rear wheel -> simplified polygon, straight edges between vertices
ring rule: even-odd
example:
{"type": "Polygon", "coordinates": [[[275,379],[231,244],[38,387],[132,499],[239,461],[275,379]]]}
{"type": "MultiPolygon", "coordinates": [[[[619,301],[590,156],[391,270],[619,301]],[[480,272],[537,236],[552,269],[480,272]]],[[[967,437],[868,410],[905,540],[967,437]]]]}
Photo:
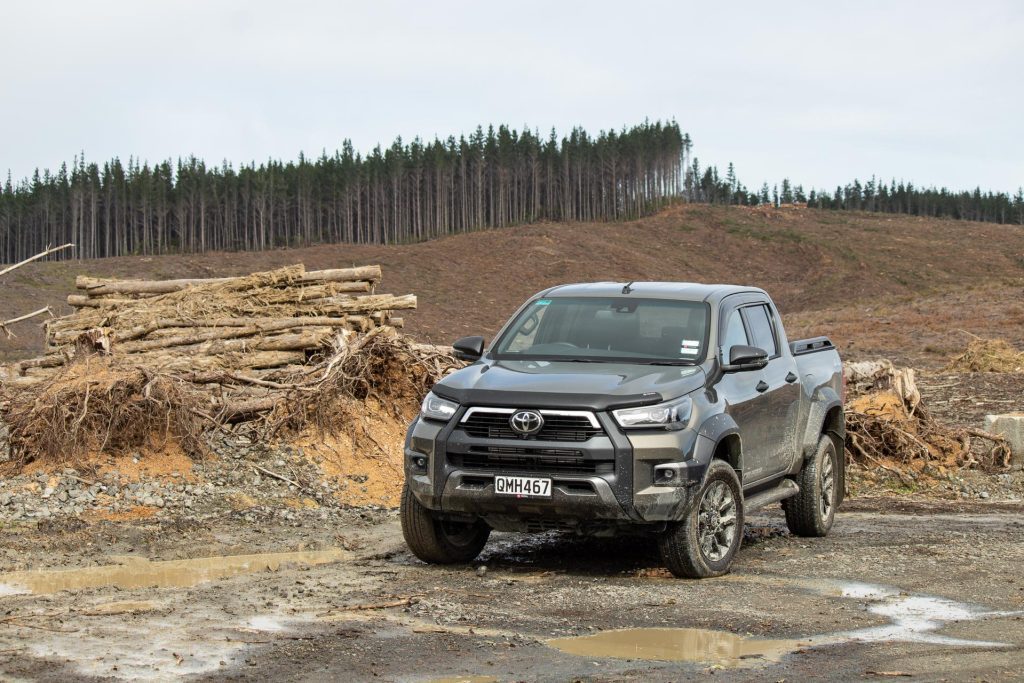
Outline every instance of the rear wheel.
{"type": "Polygon", "coordinates": [[[659,539],[659,547],[663,561],[674,575],[683,578],[709,578],[727,573],[742,541],[743,525],[742,497],[738,479],[730,464],[713,459],[696,502],[683,520],[671,524],[669,528],[659,539]]]}
{"type": "Polygon", "coordinates": [[[427,563],[442,564],[467,563],[476,558],[482,550],[488,539],[491,530],[484,522],[478,521],[473,523],[448,521],[437,519],[430,510],[419,503],[406,484],[403,488],[401,500],[400,515],[402,530],[407,545],[415,556],[427,563]]]}
{"type": "Polygon", "coordinates": [[[805,464],[797,479],[801,491],[795,496],[782,501],[788,528],[795,535],[807,537],[823,537],[829,532],[834,521],[835,509],[838,502],[839,460],[833,440],[827,435],[821,435],[815,453],[805,464]]]}

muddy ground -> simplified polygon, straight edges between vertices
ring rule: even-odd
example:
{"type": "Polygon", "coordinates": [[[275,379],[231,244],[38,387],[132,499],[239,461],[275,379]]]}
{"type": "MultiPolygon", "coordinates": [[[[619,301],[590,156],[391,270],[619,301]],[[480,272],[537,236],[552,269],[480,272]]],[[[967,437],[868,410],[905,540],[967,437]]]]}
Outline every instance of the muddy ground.
{"type": "MultiPolygon", "coordinates": [[[[404,548],[397,512],[386,504],[363,508],[350,490],[370,492],[362,475],[345,486],[317,489],[315,468],[301,450],[242,448],[236,444],[206,463],[166,463],[174,472],[149,472],[137,483],[113,483],[103,470],[19,475],[0,488],[0,680],[270,680],[680,681],[709,675],[725,680],[852,680],[910,676],[922,680],[1004,680],[1024,677],[1024,472],[961,471],[911,491],[868,486],[854,473],[856,496],[847,500],[828,539],[805,539],[789,536],[779,509],[748,519],[744,546],[729,577],[698,582],[675,580],[664,572],[652,539],[579,539],[556,535],[520,536],[496,534],[473,566],[424,566],[404,548]],[[287,473],[304,491],[273,477],[258,477],[258,467],[287,473]],[[162,506],[145,503],[159,494],[162,506]]],[[[934,413],[951,424],[978,425],[984,414],[1019,403],[1024,376],[924,374],[921,388],[934,413]]],[[[118,478],[143,464],[118,461],[118,478]]],[[[373,477],[399,477],[399,472],[378,467],[373,477]]]]}
{"type": "Polygon", "coordinates": [[[290,526],[229,516],[190,526],[159,520],[86,526],[71,520],[7,529],[4,544],[28,566],[142,565],[148,580],[180,587],[94,587],[54,593],[44,591],[86,580],[90,574],[32,574],[36,594],[24,594],[26,576],[2,575],[4,617],[0,617],[0,676],[9,679],[62,680],[201,678],[299,680],[318,679],[420,681],[478,676],[478,680],[676,681],[713,673],[721,680],[861,679],[907,674],[923,680],[1014,679],[1024,675],[1024,580],[1018,574],[1024,558],[1024,513],[1019,504],[859,498],[847,504],[828,539],[791,538],[778,511],[751,519],[734,572],[726,578],[695,582],[668,578],[648,540],[495,535],[476,564],[448,568],[423,565],[404,549],[396,513],[352,511],[328,524],[310,512],[290,526]],[[599,641],[587,655],[561,653],[549,640],[631,628],[711,629],[711,636],[689,631],[612,634],[622,653],[599,641]],[[218,579],[216,562],[145,564],[189,558],[302,550],[305,560],[247,558],[251,572],[218,579]],[[700,661],[658,661],[687,652],[700,661]],[[673,651],[656,649],[667,637],[673,651]]]}

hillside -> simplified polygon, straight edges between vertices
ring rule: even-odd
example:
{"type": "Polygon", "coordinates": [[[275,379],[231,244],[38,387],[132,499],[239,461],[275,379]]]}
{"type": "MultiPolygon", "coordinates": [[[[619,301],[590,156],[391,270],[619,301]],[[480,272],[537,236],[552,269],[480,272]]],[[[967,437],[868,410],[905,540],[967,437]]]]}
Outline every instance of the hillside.
{"type": "MultiPolygon", "coordinates": [[[[3,320],[49,304],[59,315],[70,310],[64,302],[76,275],[159,278],[240,274],[300,262],[312,269],[372,263],[382,263],[386,276],[382,291],[419,294],[420,310],[406,316],[408,332],[425,340],[444,343],[464,334],[492,334],[525,297],[551,284],[590,280],[686,280],[745,283],[764,287],[774,296],[796,334],[831,333],[855,355],[885,351],[908,357],[961,347],[965,338],[954,330],[1000,335],[1020,344],[1024,307],[999,303],[1019,296],[1024,279],[1024,229],[1013,226],[891,215],[788,208],[780,209],[681,205],[646,219],[619,223],[546,223],[483,231],[409,245],[333,245],[267,252],[121,258],[33,264],[8,276],[0,311],[3,320]]],[[[0,342],[6,360],[31,354],[42,348],[42,334],[31,322],[15,327],[16,338],[0,342]]]]}

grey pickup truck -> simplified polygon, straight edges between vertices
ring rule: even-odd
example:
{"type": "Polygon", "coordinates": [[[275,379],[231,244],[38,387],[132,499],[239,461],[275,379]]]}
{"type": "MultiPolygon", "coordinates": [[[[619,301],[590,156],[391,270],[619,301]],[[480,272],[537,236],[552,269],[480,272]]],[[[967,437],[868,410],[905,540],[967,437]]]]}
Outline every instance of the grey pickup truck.
{"type": "Polygon", "coordinates": [[[844,429],[842,372],[839,354],[827,337],[788,342],[774,303],[764,291],[751,287],[655,282],[570,284],[545,290],[524,303],[486,350],[483,337],[466,337],[453,344],[457,354],[473,363],[436,383],[409,429],[404,450],[405,485],[400,509],[404,538],[414,555],[430,563],[470,562],[481,552],[492,530],[520,532],[559,530],[582,534],[647,533],[657,539],[664,563],[675,576],[697,578],[726,574],[742,541],[745,513],[781,501],[789,529],[800,536],[825,536],[844,494],[844,429]]]}

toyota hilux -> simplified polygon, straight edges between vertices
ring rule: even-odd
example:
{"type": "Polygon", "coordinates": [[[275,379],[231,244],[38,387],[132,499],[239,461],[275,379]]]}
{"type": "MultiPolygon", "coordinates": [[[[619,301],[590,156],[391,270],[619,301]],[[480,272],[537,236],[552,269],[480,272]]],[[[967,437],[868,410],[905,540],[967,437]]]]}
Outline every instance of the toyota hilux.
{"type": "Polygon", "coordinates": [[[656,539],[665,565],[677,577],[703,578],[727,573],[740,546],[746,513],[780,502],[790,531],[799,536],[825,536],[844,495],[844,429],[842,368],[838,352],[826,337],[789,342],[774,303],[765,291],[752,287],[659,282],[569,284],[541,291],[521,306],[487,347],[482,336],[455,341],[455,353],[472,363],[435,384],[408,430],[404,451],[405,482],[400,513],[404,537],[413,554],[429,563],[470,562],[482,551],[491,531],[530,532],[557,530],[583,534],[647,533],[656,539]]]}

